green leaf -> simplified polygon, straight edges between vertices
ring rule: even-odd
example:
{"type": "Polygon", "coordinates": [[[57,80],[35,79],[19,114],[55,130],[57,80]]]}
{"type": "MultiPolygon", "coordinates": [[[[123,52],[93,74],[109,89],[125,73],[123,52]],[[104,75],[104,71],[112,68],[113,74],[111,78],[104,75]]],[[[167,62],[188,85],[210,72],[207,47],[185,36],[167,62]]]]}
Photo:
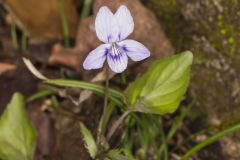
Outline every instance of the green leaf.
{"type": "Polygon", "coordinates": [[[47,89],[43,89],[35,93],[29,97],[28,96],[27,102],[35,101],[36,100],[41,98],[46,97],[50,95],[56,94],[58,92],[51,90],[47,89]]]}
{"type": "Polygon", "coordinates": [[[161,114],[170,113],[174,112],[177,108],[180,102],[182,97],[185,93],[189,83],[190,74],[191,66],[193,60],[193,56],[191,52],[188,51],[183,53],[161,59],[156,61],[151,65],[149,69],[143,76],[133,83],[126,89],[125,93],[127,102],[130,106],[134,107],[135,110],[140,112],[161,114]]]}
{"type": "Polygon", "coordinates": [[[141,78],[137,79],[134,83],[130,84],[127,89],[126,89],[124,93],[126,98],[126,100],[129,106],[133,106],[139,98],[141,92],[143,87],[145,84],[147,79],[147,75],[149,73],[144,74],[141,78]]]}
{"type": "Polygon", "coordinates": [[[0,119],[0,159],[9,160],[29,160],[33,159],[34,152],[37,135],[35,130],[32,126],[27,116],[24,105],[24,100],[23,96],[19,93],[15,93],[11,101],[7,106],[3,114],[0,119]]]}
{"type": "Polygon", "coordinates": [[[91,157],[91,158],[95,158],[96,154],[97,156],[97,150],[98,152],[97,146],[93,137],[91,133],[85,126],[83,123],[80,123],[80,129],[84,139],[85,143],[86,146],[85,146],[89,153],[91,157]]]}
{"type": "Polygon", "coordinates": [[[112,160],[134,160],[134,158],[126,156],[121,153],[121,150],[117,149],[111,149],[113,150],[109,150],[106,155],[106,157],[112,160]]]}
{"type": "MultiPolygon", "coordinates": [[[[44,82],[53,85],[55,85],[65,87],[74,87],[83,89],[87,89],[92,91],[103,96],[104,96],[105,90],[103,86],[92,83],[80,81],[72,80],[64,80],[58,79],[60,80],[47,80],[44,82]]],[[[120,92],[116,90],[110,88],[109,91],[109,99],[117,104],[121,106],[123,105],[124,97],[124,95],[120,92]]]]}
{"type": "Polygon", "coordinates": [[[194,154],[198,152],[202,149],[214,142],[218,140],[223,137],[238,131],[240,130],[240,123],[239,123],[237,124],[236,124],[232,126],[217,133],[216,133],[209,137],[205,140],[195,146],[187,151],[188,152],[184,154],[181,159],[183,160],[187,160],[194,154]]]}
{"type": "Polygon", "coordinates": [[[81,20],[84,18],[85,18],[90,15],[92,5],[93,1],[94,0],[85,0],[84,3],[83,8],[81,14],[81,18],[80,16],[81,20]]]}

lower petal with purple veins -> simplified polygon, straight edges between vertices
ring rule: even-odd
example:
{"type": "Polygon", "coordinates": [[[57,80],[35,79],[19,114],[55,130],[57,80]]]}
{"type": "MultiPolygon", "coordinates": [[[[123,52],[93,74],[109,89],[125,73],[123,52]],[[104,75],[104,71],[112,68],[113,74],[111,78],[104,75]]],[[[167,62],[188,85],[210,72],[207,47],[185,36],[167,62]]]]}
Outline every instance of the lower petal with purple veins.
{"type": "Polygon", "coordinates": [[[111,49],[109,53],[107,55],[107,59],[109,66],[113,72],[114,71],[116,73],[120,73],[124,71],[127,67],[128,59],[126,54],[122,49],[122,48],[118,46],[115,44],[114,44],[111,49]]]}

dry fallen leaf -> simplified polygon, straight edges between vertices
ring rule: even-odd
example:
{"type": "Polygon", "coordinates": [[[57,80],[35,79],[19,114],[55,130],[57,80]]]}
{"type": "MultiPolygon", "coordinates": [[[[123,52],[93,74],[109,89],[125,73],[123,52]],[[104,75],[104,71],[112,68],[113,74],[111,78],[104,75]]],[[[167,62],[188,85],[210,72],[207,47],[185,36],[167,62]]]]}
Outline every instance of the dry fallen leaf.
{"type": "Polygon", "coordinates": [[[11,70],[15,70],[16,69],[16,65],[12,64],[4,63],[0,63],[0,75],[6,72],[11,70]]]}
{"type": "MultiPolygon", "coordinates": [[[[6,10],[10,13],[14,20],[14,21],[20,28],[25,30],[31,36],[45,36],[49,38],[62,38],[62,27],[60,13],[58,4],[56,0],[6,0],[2,2],[6,10]]],[[[75,36],[77,29],[77,25],[78,17],[75,2],[74,0],[62,0],[66,17],[67,19],[71,37],[75,36]]]]}
{"type": "MultiPolygon", "coordinates": [[[[47,100],[43,101],[38,101],[31,103],[29,103],[27,107],[28,111],[29,118],[30,118],[32,123],[37,130],[38,132],[38,138],[36,146],[35,157],[34,159],[42,159],[42,157],[49,157],[52,155],[53,149],[55,145],[55,140],[56,138],[54,125],[54,121],[50,114],[41,110],[42,106],[45,105],[45,104],[47,100]]],[[[51,106],[51,101],[50,104],[51,106]]]]}
{"type": "Polygon", "coordinates": [[[48,78],[47,78],[38,71],[29,59],[25,58],[23,58],[23,62],[24,62],[26,66],[33,75],[42,80],[48,80],[48,78]]]}

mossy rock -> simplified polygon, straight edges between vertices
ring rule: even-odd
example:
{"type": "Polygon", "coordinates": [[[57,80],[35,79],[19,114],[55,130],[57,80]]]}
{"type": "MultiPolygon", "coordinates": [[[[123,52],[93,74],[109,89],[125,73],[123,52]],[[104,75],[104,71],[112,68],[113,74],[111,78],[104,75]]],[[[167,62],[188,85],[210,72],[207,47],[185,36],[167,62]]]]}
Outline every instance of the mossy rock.
{"type": "Polygon", "coordinates": [[[240,27],[239,28],[240,20],[240,1],[236,0],[223,1],[221,0],[203,0],[199,1],[179,0],[170,0],[166,1],[160,0],[149,0],[146,5],[151,8],[156,14],[159,18],[165,27],[166,32],[172,40],[177,48],[178,49],[188,49],[196,45],[193,38],[196,37],[205,37],[211,44],[211,46],[227,56],[232,56],[240,52],[240,41],[239,37],[240,27]]]}
{"type": "Polygon", "coordinates": [[[240,1],[234,0],[225,1],[219,0],[203,0],[199,1],[179,0],[171,0],[167,1],[159,0],[149,0],[146,5],[154,11],[163,25],[168,36],[175,46],[177,51],[190,50],[194,53],[195,59],[190,91],[193,96],[197,98],[200,110],[207,112],[212,116],[214,114],[221,120],[225,121],[234,117],[235,120],[240,120],[240,112],[235,112],[240,109],[240,91],[239,93],[240,76],[236,73],[240,73],[240,40],[239,36],[240,32],[240,1]]]}
{"type": "MultiPolygon", "coordinates": [[[[208,123],[216,125],[222,125],[226,126],[235,122],[239,122],[240,118],[240,37],[240,0],[200,0],[196,1],[182,0],[171,0],[167,1],[161,0],[147,0],[146,5],[152,10],[153,10],[161,22],[167,35],[175,47],[177,51],[190,50],[194,53],[194,66],[193,66],[191,83],[189,91],[190,95],[197,100],[196,106],[198,112],[208,117],[208,123]]],[[[222,152],[228,152],[226,148],[222,152]]]]}

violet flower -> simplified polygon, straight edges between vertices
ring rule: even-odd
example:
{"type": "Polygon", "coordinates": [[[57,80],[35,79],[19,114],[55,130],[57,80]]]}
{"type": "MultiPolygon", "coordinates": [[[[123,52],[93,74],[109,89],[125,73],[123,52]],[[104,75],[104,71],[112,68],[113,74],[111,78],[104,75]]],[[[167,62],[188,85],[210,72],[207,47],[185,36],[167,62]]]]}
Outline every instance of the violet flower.
{"type": "Polygon", "coordinates": [[[150,51],[142,44],[134,40],[126,39],[133,31],[134,25],[133,19],[130,12],[126,6],[122,5],[118,8],[117,13],[113,14],[106,6],[101,7],[96,17],[95,24],[95,28],[97,36],[99,40],[105,43],[99,46],[94,50],[89,53],[83,64],[84,69],[89,70],[102,68],[105,61],[107,59],[108,64],[112,71],[119,73],[123,72],[127,68],[128,58],[129,57],[134,61],[140,61],[150,56],[150,51]]]}

